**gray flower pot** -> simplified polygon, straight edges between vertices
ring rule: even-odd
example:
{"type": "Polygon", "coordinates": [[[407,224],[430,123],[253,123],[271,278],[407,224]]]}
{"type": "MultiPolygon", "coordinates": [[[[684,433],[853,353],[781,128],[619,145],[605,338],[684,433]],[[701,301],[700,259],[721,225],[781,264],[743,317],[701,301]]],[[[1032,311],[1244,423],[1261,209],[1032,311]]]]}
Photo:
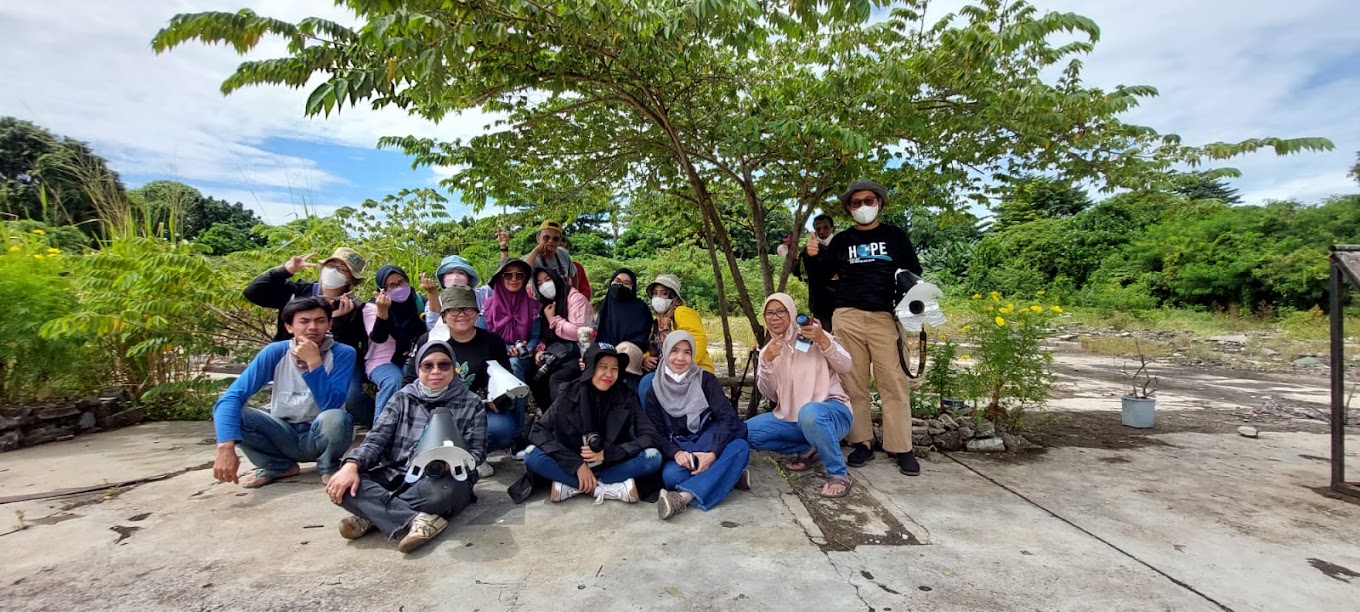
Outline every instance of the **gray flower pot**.
{"type": "Polygon", "coordinates": [[[1131,396],[1123,396],[1121,400],[1122,416],[1122,425],[1137,428],[1152,428],[1155,421],[1155,407],[1156,397],[1139,398],[1131,396]]]}

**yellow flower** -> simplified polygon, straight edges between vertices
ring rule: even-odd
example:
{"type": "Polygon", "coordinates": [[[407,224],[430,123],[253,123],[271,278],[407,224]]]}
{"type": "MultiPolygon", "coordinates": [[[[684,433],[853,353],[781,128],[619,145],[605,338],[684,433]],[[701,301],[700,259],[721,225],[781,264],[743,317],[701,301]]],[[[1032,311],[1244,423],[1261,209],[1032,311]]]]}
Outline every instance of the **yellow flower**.
{"type": "Polygon", "coordinates": [[[940,337],[940,341],[947,341],[947,335],[945,334],[941,334],[940,337]]]}
{"type": "Polygon", "coordinates": [[[10,252],[17,252],[21,251],[21,247],[20,247],[16,245],[13,245],[8,248],[9,253],[10,252]]]}
{"type": "Polygon", "coordinates": [[[44,230],[36,228],[32,230],[32,233],[39,235],[45,235],[46,233],[44,230]]]}
{"type": "Polygon", "coordinates": [[[994,307],[990,306],[986,306],[985,309],[986,312],[992,312],[996,309],[994,307]]]}
{"type": "Polygon", "coordinates": [[[1000,293],[996,291],[993,291],[988,294],[995,303],[999,303],[1000,299],[1000,293]]]}
{"type": "Polygon", "coordinates": [[[1045,295],[1046,291],[1044,290],[1040,290],[1036,292],[1036,295],[1041,296],[1045,295]]]}
{"type": "Polygon", "coordinates": [[[995,319],[996,324],[1000,327],[1004,327],[1006,323],[1005,319],[999,316],[998,315],[995,319]]]}
{"type": "Polygon", "coordinates": [[[981,294],[975,293],[971,296],[972,301],[973,300],[978,300],[982,298],[981,294]]]}
{"type": "Polygon", "coordinates": [[[998,312],[1002,314],[1009,314],[1014,311],[1014,307],[1013,303],[1008,303],[1006,306],[999,309],[998,312]]]}
{"type": "Polygon", "coordinates": [[[1061,313],[1064,311],[1057,305],[1053,305],[1050,307],[1053,312],[1057,313],[1061,313]]]}
{"type": "Polygon", "coordinates": [[[55,255],[60,254],[60,249],[56,248],[48,248],[47,251],[48,254],[55,255]]]}
{"type": "Polygon", "coordinates": [[[968,354],[963,354],[958,358],[963,359],[970,359],[972,355],[968,354]]]}
{"type": "Polygon", "coordinates": [[[1044,309],[1042,307],[1036,304],[1037,305],[1031,305],[1029,308],[1030,311],[1037,313],[1041,313],[1044,309]]]}
{"type": "Polygon", "coordinates": [[[45,256],[41,254],[34,254],[33,257],[37,260],[41,260],[45,259],[45,256]]]}
{"type": "Polygon", "coordinates": [[[958,331],[960,332],[958,333],[967,333],[970,329],[971,331],[971,327],[970,325],[966,325],[961,327],[958,331]]]}

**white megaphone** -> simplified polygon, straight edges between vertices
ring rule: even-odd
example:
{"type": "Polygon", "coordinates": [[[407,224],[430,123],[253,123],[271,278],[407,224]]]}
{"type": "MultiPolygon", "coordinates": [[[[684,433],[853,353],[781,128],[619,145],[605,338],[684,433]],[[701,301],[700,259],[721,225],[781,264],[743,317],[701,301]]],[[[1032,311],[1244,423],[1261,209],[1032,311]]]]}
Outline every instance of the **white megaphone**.
{"type": "Polygon", "coordinates": [[[904,329],[910,332],[921,332],[924,326],[940,327],[945,324],[946,319],[939,302],[944,295],[940,288],[907,270],[898,270],[896,274],[898,293],[903,296],[894,309],[895,315],[904,329]]]}
{"type": "Polygon", "coordinates": [[[464,449],[467,445],[451,413],[444,409],[438,409],[431,416],[409,462],[404,480],[405,486],[413,484],[426,475],[436,476],[446,471],[459,481],[465,481],[471,473],[476,473],[477,463],[474,457],[464,449]]]}
{"type": "Polygon", "coordinates": [[[495,403],[504,398],[510,400],[526,397],[530,390],[528,386],[497,362],[492,361],[487,364],[488,376],[488,400],[495,403]]]}

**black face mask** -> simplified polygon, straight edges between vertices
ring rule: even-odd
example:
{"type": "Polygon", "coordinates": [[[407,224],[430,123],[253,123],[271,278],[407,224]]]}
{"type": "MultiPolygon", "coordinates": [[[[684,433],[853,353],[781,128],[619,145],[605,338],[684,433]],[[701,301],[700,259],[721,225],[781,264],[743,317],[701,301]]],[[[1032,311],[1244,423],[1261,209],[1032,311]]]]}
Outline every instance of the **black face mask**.
{"type": "Polygon", "coordinates": [[[637,298],[632,289],[625,286],[617,284],[611,284],[608,290],[608,296],[616,301],[626,301],[637,298]]]}

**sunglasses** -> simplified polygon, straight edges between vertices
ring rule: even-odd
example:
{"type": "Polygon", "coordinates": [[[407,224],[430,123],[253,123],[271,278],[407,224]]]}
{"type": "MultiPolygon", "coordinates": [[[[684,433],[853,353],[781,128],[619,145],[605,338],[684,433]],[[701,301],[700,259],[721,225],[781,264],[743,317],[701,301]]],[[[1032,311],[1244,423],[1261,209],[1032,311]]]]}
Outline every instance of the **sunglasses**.
{"type": "Polygon", "coordinates": [[[852,200],[848,203],[851,210],[856,210],[864,206],[871,206],[875,205],[880,201],[875,197],[868,197],[868,198],[852,200]]]}
{"type": "Polygon", "coordinates": [[[509,279],[515,279],[522,280],[528,277],[525,273],[516,271],[507,271],[502,274],[504,278],[509,279]]]}
{"type": "Polygon", "coordinates": [[[541,237],[544,242],[559,242],[564,238],[560,235],[546,235],[541,237]]]}
{"type": "Polygon", "coordinates": [[[441,360],[442,361],[430,362],[425,362],[420,364],[421,371],[426,372],[434,372],[436,369],[442,372],[447,372],[452,370],[453,365],[451,361],[441,360]]]}

